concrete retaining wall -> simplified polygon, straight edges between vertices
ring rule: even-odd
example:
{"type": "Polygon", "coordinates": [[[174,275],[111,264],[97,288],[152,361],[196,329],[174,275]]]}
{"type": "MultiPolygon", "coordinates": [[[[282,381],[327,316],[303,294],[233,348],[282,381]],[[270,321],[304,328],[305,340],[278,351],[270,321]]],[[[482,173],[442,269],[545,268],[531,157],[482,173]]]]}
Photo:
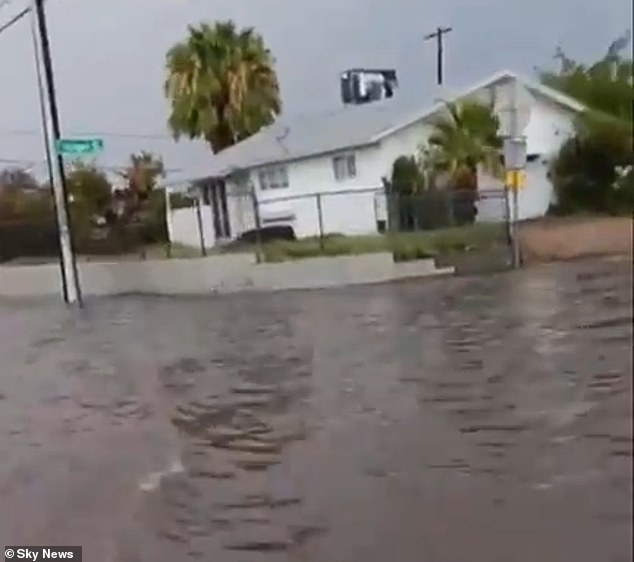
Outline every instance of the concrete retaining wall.
{"type": "MultiPolygon", "coordinates": [[[[300,289],[312,289],[384,282],[402,279],[453,273],[453,268],[436,269],[434,260],[422,260],[395,265],[390,252],[365,255],[310,259],[274,264],[256,264],[253,255],[241,254],[194,259],[106,263],[80,263],[80,275],[83,294],[87,296],[101,296],[131,293],[175,295],[188,295],[250,291],[270,291],[300,289]]],[[[0,297],[27,297],[60,295],[59,267],[55,264],[32,266],[0,266],[0,297]]]]}

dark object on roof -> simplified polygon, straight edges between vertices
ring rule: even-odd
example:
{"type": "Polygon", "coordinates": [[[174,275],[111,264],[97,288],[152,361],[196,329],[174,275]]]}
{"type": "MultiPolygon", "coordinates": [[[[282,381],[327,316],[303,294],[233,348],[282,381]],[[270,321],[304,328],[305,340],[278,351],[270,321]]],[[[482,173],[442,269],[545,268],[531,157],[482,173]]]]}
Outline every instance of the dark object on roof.
{"type": "Polygon", "coordinates": [[[344,104],[354,104],[356,105],[393,97],[398,84],[397,76],[395,70],[387,69],[383,70],[373,69],[363,69],[351,69],[342,73],[340,79],[342,100],[344,104]]]}

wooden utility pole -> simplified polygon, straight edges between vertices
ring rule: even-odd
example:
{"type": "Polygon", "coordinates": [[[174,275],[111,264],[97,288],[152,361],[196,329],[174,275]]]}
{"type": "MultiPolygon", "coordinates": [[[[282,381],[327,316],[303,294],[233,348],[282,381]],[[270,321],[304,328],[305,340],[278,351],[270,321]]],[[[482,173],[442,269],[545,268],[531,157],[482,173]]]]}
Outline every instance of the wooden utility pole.
{"type": "Polygon", "coordinates": [[[68,304],[82,305],[82,298],[72,234],[72,227],[69,206],[69,199],[63,160],[55,147],[61,136],[59,115],[58,111],[46,17],[43,0],[31,0],[32,27],[34,46],[36,50],[36,68],[38,75],[38,83],[42,88],[39,95],[46,97],[48,108],[41,98],[43,121],[42,125],[47,144],[47,156],[49,171],[56,174],[53,190],[60,246],[60,258],[62,274],[62,288],[64,299],[68,304]]]}
{"type": "Polygon", "coordinates": [[[426,41],[435,39],[437,48],[437,83],[439,86],[443,84],[443,39],[444,35],[450,33],[453,29],[450,27],[438,27],[435,32],[429,34],[424,37],[425,42],[426,41]]]}

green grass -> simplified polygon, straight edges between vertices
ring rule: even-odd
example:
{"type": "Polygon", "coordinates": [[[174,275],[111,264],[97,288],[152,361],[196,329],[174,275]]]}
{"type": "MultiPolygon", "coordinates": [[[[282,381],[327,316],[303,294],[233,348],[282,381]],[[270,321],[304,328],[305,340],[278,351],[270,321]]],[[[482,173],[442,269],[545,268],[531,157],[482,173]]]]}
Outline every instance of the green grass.
{"type": "MultiPolygon", "coordinates": [[[[475,250],[486,250],[500,245],[504,240],[505,233],[503,224],[480,224],[474,225],[436,230],[382,235],[346,236],[339,234],[327,234],[321,242],[319,237],[304,238],[294,241],[278,241],[264,244],[262,249],[265,262],[278,262],[325,256],[336,256],[357,255],[382,252],[393,252],[395,261],[410,261],[418,259],[453,256],[475,250]]],[[[105,260],[130,261],[160,259],[168,259],[167,245],[157,244],[126,254],[111,256],[79,256],[81,261],[101,261],[105,260]]],[[[200,258],[201,248],[174,243],[168,256],[173,259],[200,258]]],[[[53,262],[56,258],[26,259],[15,259],[12,264],[53,262]]],[[[256,252],[256,246],[245,245],[233,248],[227,253],[248,252],[256,252]]],[[[206,255],[224,254],[228,251],[221,248],[209,248],[206,255]]]]}
{"type": "Polygon", "coordinates": [[[323,240],[313,237],[292,241],[279,241],[268,243],[263,246],[263,255],[266,262],[277,262],[323,256],[335,256],[356,255],[381,252],[393,252],[396,261],[406,261],[443,256],[479,249],[489,248],[499,243],[504,237],[504,226],[497,224],[479,224],[432,231],[405,233],[396,233],[383,235],[349,236],[334,234],[326,235],[323,240]]]}

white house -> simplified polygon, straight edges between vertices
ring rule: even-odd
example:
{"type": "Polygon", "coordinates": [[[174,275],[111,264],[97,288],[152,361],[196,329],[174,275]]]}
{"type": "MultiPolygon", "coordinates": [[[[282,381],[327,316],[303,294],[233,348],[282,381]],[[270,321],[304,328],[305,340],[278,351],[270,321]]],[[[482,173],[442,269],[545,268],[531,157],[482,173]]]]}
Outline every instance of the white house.
{"type": "MultiPolygon", "coordinates": [[[[255,227],[253,195],[257,200],[262,224],[290,224],[298,237],[316,235],[320,230],[318,209],[320,205],[323,231],[350,234],[377,232],[377,219],[384,219],[384,202],[381,198],[383,177],[389,177],[394,160],[399,156],[416,154],[432,130],[431,123],[445,107],[444,102],[449,100],[476,99],[498,104],[515,82],[523,86],[527,122],[523,133],[526,138],[528,158],[526,187],[519,194],[519,212],[522,219],[544,216],[553,197],[553,188],[547,176],[548,162],[572,131],[575,115],[584,109],[580,103],[552,89],[505,71],[499,73],[456,95],[444,95],[441,101],[437,95],[429,103],[419,100],[407,100],[402,91],[390,99],[356,106],[346,106],[332,112],[286,121],[282,118],[248,139],[221,152],[214,157],[207,179],[200,182],[213,217],[215,240],[232,239],[255,227]]],[[[502,215],[481,209],[480,218],[499,221],[502,215]]],[[[500,187],[489,180],[484,182],[484,188],[500,187]]]]}

